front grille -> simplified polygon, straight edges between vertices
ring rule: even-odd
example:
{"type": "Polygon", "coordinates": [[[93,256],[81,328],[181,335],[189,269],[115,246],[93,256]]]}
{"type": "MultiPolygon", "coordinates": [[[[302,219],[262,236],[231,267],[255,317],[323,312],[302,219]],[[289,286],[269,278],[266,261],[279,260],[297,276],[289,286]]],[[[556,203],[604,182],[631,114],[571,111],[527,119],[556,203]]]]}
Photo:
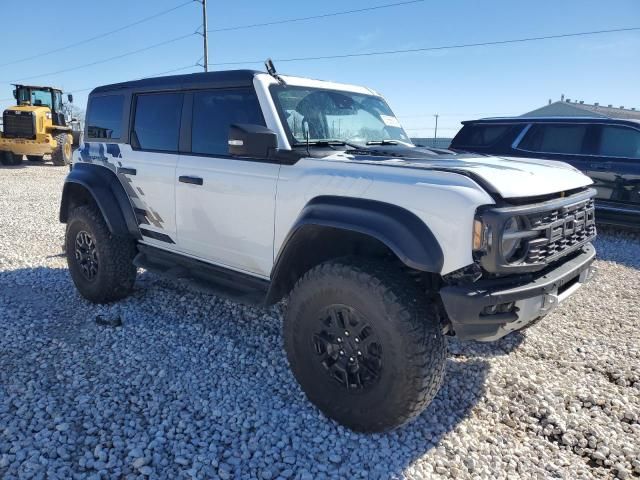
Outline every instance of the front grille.
{"type": "Polygon", "coordinates": [[[3,117],[3,136],[6,138],[14,138],[35,139],[35,130],[34,117],[31,112],[27,111],[5,110],[3,117]]]}
{"type": "Polygon", "coordinates": [[[531,230],[539,232],[539,236],[528,241],[528,252],[523,262],[531,264],[549,263],[590,240],[596,235],[594,199],[589,199],[574,204],[561,207],[545,213],[528,215],[531,230]]]}
{"type": "Polygon", "coordinates": [[[525,205],[510,205],[496,208],[492,207],[482,210],[480,215],[488,231],[492,232],[491,241],[487,249],[477,257],[482,267],[488,272],[500,275],[540,271],[553,262],[577,250],[592,240],[596,234],[594,202],[596,191],[591,187],[568,196],[525,205]],[[507,223],[513,217],[520,218],[522,225],[516,236],[521,239],[521,245],[508,260],[502,252],[503,237],[507,223]]]}

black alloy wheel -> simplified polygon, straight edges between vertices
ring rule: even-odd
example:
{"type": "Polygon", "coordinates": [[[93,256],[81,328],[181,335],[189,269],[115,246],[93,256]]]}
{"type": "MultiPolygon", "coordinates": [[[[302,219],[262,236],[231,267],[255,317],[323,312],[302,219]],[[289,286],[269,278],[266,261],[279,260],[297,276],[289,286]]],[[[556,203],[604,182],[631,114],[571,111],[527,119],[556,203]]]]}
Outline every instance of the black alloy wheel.
{"type": "Polygon", "coordinates": [[[383,364],[382,349],[381,343],[374,330],[357,310],[345,305],[331,305],[325,309],[319,319],[317,331],[313,335],[313,343],[318,360],[329,376],[348,390],[364,390],[369,388],[379,380],[383,364]]]}
{"type": "Polygon", "coordinates": [[[98,272],[99,263],[98,262],[98,256],[95,242],[92,236],[86,231],[82,230],[77,233],[75,243],[75,257],[81,269],[83,276],[90,281],[94,280],[98,272]]]}

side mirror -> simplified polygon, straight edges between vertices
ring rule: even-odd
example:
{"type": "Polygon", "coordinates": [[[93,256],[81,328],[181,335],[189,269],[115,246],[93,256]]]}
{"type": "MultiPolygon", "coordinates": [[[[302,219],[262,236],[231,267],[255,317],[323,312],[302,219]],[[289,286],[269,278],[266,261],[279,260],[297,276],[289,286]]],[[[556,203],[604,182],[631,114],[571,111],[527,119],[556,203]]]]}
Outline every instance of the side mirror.
{"type": "Polygon", "coordinates": [[[17,99],[17,91],[15,88],[13,91],[13,95],[14,99],[17,99]]]}
{"type": "Polygon", "coordinates": [[[69,103],[73,103],[73,96],[72,94],[68,94],[67,97],[69,103]]]}
{"type": "Polygon", "coordinates": [[[256,158],[268,158],[273,151],[277,148],[278,142],[276,133],[265,127],[260,125],[248,124],[232,124],[230,127],[228,141],[230,155],[234,156],[256,158]]]}

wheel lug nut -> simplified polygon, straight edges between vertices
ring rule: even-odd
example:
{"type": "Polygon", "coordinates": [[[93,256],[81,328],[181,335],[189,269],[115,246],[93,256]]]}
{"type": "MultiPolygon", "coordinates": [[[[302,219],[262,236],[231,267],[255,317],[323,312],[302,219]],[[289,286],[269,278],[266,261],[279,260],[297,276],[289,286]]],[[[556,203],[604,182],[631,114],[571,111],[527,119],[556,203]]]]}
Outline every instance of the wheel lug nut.
{"type": "Polygon", "coordinates": [[[342,355],[344,355],[344,351],[342,350],[340,350],[339,354],[342,355]]]}
{"type": "Polygon", "coordinates": [[[355,359],[353,357],[349,357],[349,361],[352,362],[354,362],[355,359]]]}
{"type": "Polygon", "coordinates": [[[345,336],[349,336],[349,332],[347,331],[344,332],[345,336]]]}
{"type": "Polygon", "coordinates": [[[341,337],[338,337],[337,340],[338,343],[341,343],[343,341],[341,337]]]}
{"type": "Polygon", "coordinates": [[[355,339],[355,343],[359,343],[360,342],[359,338],[356,337],[355,339]]]}
{"type": "Polygon", "coordinates": [[[357,354],[358,356],[362,356],[362,352],[360,351],[358,351],[357,354]]]}

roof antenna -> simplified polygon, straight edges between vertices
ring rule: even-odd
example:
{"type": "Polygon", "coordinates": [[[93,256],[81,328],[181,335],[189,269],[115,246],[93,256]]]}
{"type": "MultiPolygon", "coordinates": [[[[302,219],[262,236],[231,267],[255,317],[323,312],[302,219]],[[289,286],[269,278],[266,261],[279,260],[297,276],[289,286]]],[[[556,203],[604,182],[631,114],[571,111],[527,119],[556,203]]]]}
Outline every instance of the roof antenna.
{"type": "Polygon", "coordinates": [[[280,84],[285,85],[285,81],[281,78],[281,76],[277,74],[276,69],[273,62],[271,58],[268,58],[265,62],[265,66],[268,74],[270,75],[277,80],[280,84]]]}

